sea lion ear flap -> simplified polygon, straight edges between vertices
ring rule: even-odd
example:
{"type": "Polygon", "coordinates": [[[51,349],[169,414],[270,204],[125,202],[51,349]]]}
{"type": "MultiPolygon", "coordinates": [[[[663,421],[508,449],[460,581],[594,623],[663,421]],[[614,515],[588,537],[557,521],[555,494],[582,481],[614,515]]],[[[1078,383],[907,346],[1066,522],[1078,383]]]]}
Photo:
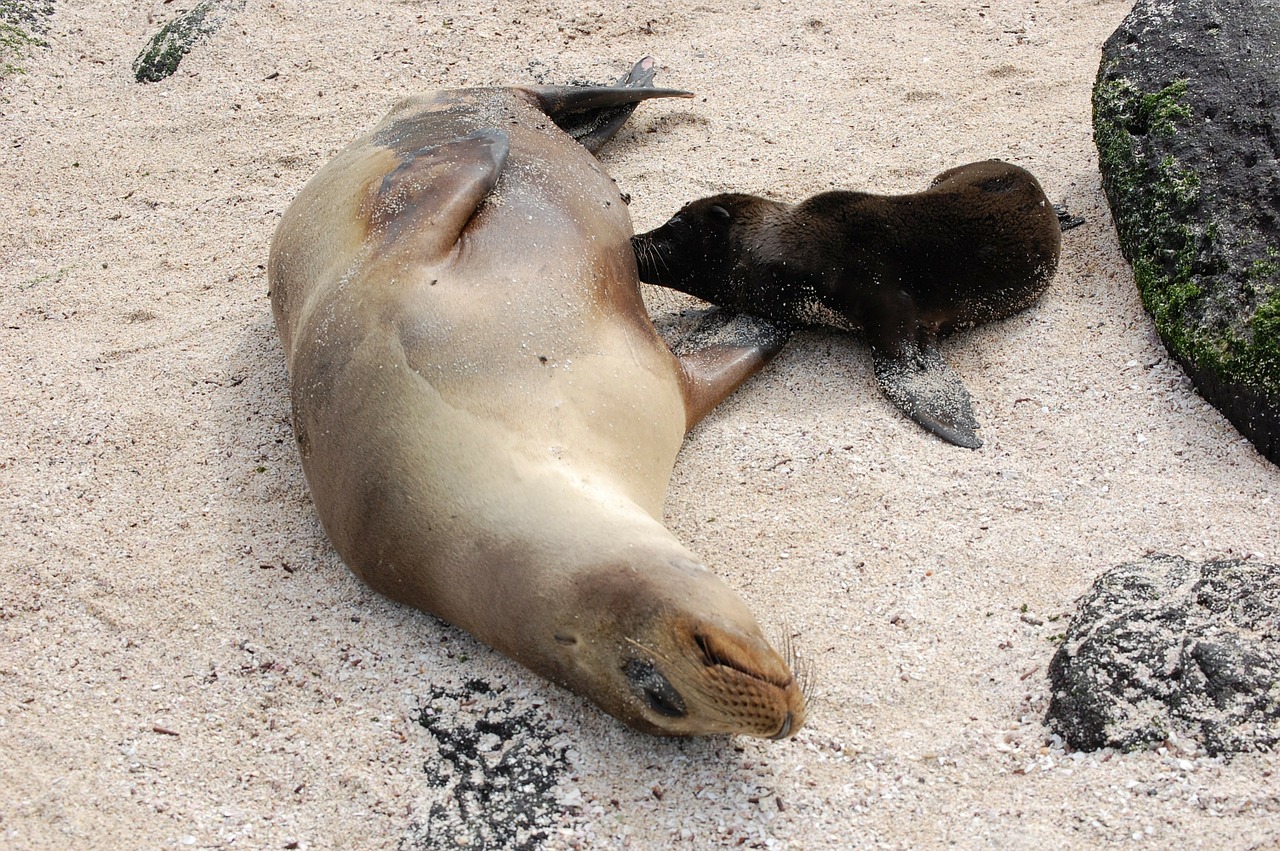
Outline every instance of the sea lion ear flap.
{"type": "Polygon", "coordinates": [[[396,168],[386,174],[371,194],[368,217],[371,232],[388,229],[387,236],[402,237],[408,232],[428,241],[425,252],[430,256],[440,256],[451,248],[476,210],[495,186],[509,154],[509,135],[501,129],[492,128],[479,131],[451,142],[423,147],[408,154],[396,168]]]}

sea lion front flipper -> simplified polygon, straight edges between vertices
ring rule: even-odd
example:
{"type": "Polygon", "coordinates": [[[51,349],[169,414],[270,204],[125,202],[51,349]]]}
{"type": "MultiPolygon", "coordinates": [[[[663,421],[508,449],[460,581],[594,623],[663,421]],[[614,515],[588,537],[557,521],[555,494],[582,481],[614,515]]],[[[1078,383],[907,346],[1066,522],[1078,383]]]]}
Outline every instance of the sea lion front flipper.
{"type": "Polygon", "coordinates": [[[541,108],[560,128],[593,153],[597,153],[621,128],[641,101],[658,97],[693,97],[693,93],[679,90],[654,88],[652,84],[657,69],[653,57],[645,56],[613,86],[566,86],[528,87],[528,91],[537,97],[541,108]]]}
{"type": "Polygon", "coordinates": [[[655,321],[658,331],[680,363],[681,387],[685,395],[685,431],[689,431],[743,383],[770,362],[791,337],[791,330],[756,317],[713,307],[708,310],[687,310],[672,319],[655,321]]]}
{"type": "Polygon", "coordinates": [[[439,257],[451,248],[474,213],[495,185],[509,155],[509,135],[503,130],[491,127],[446,143],[426,146],[403,156],[401,164],[385,175],[374,191],[368,218],[372,230],[384,230],[384,239],[410,238],[422,243],[423,252],[429,257],[439,257]]]}
{"type": "Polygon", "coordinates": [[[659,323],[659,329],[680,365],[686,413],[686,431],[691,429],[744,382],[761,369],[781,350],[791,335],[791,330],[746,314],[735,313],[721,308],[684,311],[675,323],[659,323]]]}
{"type": "Polygon", "coordinates": [[[874,373],[884,394],[901,411],[927,430],[950,443],[966,448],[976,449],[984,445],[974,432],[978,424],[972,412],[971,397],[959,377],[943,359],[936,346],[929,344],[923,347],[912,344],[903,347],[905,353],[896,358],[873,349],[874,373]]]}

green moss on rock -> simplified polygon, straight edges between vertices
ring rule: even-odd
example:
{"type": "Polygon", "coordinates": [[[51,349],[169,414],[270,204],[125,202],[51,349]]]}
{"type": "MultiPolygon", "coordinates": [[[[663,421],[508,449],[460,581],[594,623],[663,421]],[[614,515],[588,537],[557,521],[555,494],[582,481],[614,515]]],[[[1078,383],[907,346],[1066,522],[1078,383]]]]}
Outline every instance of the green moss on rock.
{"type": "Polygon", "coordinates": [[[52,12],[52,3],[39,0],[0,0],[0,79],[15,74],[25,73],[25,69],[21,63],[28,57],[32,48],[49,46],[41,36],[46,19],[52,12]]]}
{"type": "Polygon", "coordinates": [[[1178,359],[1201,371],[1248,384],[1268,394],[1280,393],[1279,327],[1280,291],[1276,284],[1280,264],[1269,258],[1255,262],[1247,269],[1250,288],[1259,299],[1251,317],[1239,318],[1242,304],[1223,311],[1206,293],[1202,276],[1227,273],[1222,258],[1220,230],[1203,200],[1201,176],[1171,155],[1153,156],[1160,146],[1148,137],[1169,137],[1181,132],[1191,119],[1188,80],[1179,80],[1156,91],[1145,92],[1128,79],[1114,75],[1114,62],[1104,62],[1093,93],[1095,135],[1104,185],[1126,256],[1132,264],[1141,297],[1162,339],[1178,359]]]}
{"type": "Polygon", "coordinates": [[[5,22],[0,22],[0,78],[17,73],[23,73],[24,69],[19,63],[31,47],[44,46],[44,42],[16,25],[5,22]]]}
{"type": "Polygon", "coordinates": [[[243,0],[205,0],[189,11],[179,15],[161,28],[135,60],[133,66],[135,77],[138,82],[159,82],[175,73],[181,61],[194,46],[205,40],[222,26],[234,11],[243,5],[243,0]]]}

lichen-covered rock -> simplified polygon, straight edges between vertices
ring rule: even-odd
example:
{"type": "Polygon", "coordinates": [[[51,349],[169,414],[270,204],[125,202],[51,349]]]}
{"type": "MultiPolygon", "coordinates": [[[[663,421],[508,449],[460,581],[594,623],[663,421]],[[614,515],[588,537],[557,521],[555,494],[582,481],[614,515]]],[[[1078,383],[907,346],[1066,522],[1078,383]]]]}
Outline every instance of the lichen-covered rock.
{"type": "Polygon", "coordinates": [[[1244,561],[1217,561],[1198,565],[1178,557],[1155,556],[1109,570],[1085,596],[1048,671],[1052,692],[1047,722],[1073,749],[1090,750],[1106,747],[1133,749],[1158,744],[1174,735],[1197,740],[1211,754],[1271,749],[1280,741],[1280,566],[1244,561]]]}
{"type": "Polygon", "coordinates": [[[193,47],[211,36],[244,6],[244,0],[204,0],[189,11],[183,12],[166,24],[149,42],[132,64],[137,82],[157,82],[170,76],[176,71],[181,60],[193,47]]]}
{"type": "Polygon", "coordinates": [[[1183,365],[1198,390],[1271,460],[1280,463],[1280,162],[1280,0],[1141,0],[1105,45],[1093,96],[1095,136],[1103,182],[1126,257],[1131,261],[1144,304],[1169,352],[1183,365]]]}
{"type": "Polygon", "coordinates": [[[0,0],[0,79],[14,73],[20,73],[24,70],[21,64],[32,47],[48,46],[42,37],[48,16],[53,12],[53,0],[0,0]]]}
{"type": "Polygon", "coordinates": [[[420,809],[399,847],[413,851],[452,850],[464,846],[477,849],[541,849],[561,819],[564,808],[555,793],[570,772],[568,738],[550,727],[536,706],[524,705],[500,687],[475,679],[456,689],[436,686],[418,716],[418,722],[435,740],[439,756],[426,762],[424,768],[431,804],[420,809]]]}

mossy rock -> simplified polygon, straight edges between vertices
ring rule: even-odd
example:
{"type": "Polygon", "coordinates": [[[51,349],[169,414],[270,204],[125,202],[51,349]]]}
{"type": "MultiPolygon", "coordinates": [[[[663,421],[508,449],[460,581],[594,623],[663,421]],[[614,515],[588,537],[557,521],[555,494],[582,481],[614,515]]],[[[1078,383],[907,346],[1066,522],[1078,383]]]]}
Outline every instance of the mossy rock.
{"type": "Polygon", "coordinates": [[[182,13],[164,25],[149,42],[132,64],[137,82],[159,82],[175,73],[181,61],[194,47],[214,34],[238,11],[244,7],[244,0],[205,0],[192,9],[182,13]]]}
{"type": "Polygon", "coordinates": [[[1280,75],[1280,4],[1274,0],[1141,0],[1106,44],[1093,95],[1094,128],[1104,186],[1125,255],[1131,262],[1143,302],[1169,352],[1184,366],[1197,389],[1273,462],[1280,462],[1280,163],[1280,75]]]}
{"type": "Polygon", "coordinates": [[[22,65],[33,47],[48,47],[43,37],[48,16],[53,12],[53,0],[0,0],[0,79],[26,70],[22,65]]]}

